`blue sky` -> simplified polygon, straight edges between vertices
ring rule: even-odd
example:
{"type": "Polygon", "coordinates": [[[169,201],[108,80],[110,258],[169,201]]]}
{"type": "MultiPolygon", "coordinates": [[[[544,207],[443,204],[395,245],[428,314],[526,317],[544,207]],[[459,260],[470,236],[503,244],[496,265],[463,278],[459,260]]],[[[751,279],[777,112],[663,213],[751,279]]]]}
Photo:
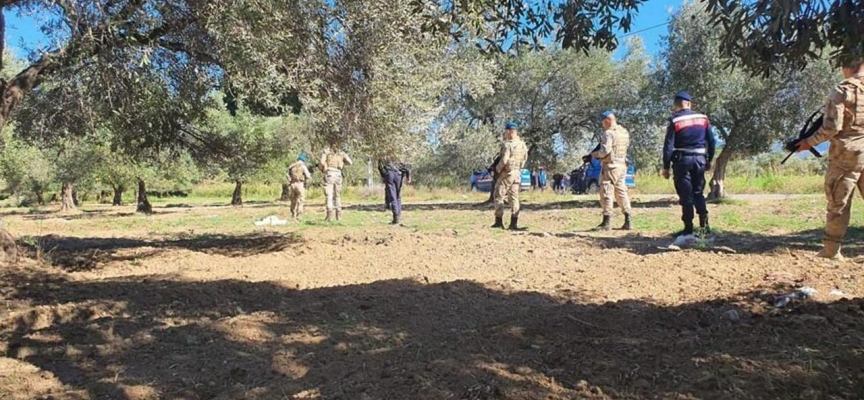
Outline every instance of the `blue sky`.
{"type": "Polygon", "coordinates": [[[653,55],[657,55],[661,48],[661,40],[668,32],[668,26],[654,27],[667,22],[671,19],[673,13],[680,9],[684,2],[683,0],[649,0],[641,6],[638,16],[634,20],[630,32],[642,38],[648,53],[653,55]]]}
{"type": "MultiPolygon", "coordinates": [[[[643,31],[635,34],[642,37],[647,51],[651,54],[656,55],[660,49],[661,37],[668,32],[665,26],[647,29],[668,21],[672,12],[678,9],[683,4],[683,0],[648,0],[641,8],[639,13],[634,21],[631,32],[643,31]]],[[[7,21],[6,38],[7,46],[19,56],[26,56],[24,49],[30,50],[48,44],[44,35],[40,32],[34,19],[27,16],[21,17],[14,13],[6,12],[7,21]]]]}
{"type": "Polygon", "coordinates": [[[27,16],[18,16],[16,12],[6,12],[6,46],[15,54],[20,57],[25,57],[28,55],[25,50],[31,50],[48,44],[46,37],[40,31],[34,18],[27,16]]]}

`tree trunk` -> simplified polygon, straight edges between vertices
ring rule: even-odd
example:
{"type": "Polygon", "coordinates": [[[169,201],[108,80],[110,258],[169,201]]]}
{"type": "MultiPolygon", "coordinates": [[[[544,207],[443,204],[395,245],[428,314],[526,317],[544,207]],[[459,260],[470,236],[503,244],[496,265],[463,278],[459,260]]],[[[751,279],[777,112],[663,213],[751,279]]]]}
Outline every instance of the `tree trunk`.
{"type": "Polygon", "coordinates": [[[710,182],[710,191],[708,197],[709,200],[715,200],[723,198],[726,196],[724,183],[726,170],[728,164],[732,157],[732,153],[728,147],[724,147],[720,154],[715,161],[713,166],[714,170],[712,178],[710,182]]]}
{"type": "Polygon", "coordinates": [[[146,187],[144,180],[138,178],[137,204],[136,212],[148,214],[153,214],[152,206],[149,201],[147,196],[146,187]]]}
{"type": "Polygon", "coordinates": [[[77,190],[74,186],[72,187],[71,196],[72,200],[75,207],[79,207],[80,205],[77,190]]]}
{"type": "Polygon", "coordinates": [[[290,199],[289,192],[290,194],[290,184],[286,183],[282,183],[282,189],[280,199],[280,201],[289,201],[290,199]]]}
{"type": "Polygon", "coordinates": [[[113,186],[113,190],[114,194],[112,204],[112,206],[121,206],[122,204],[122,196],[125,189],[124,185],[115,185],[117,186],[113,186]]]}
{"type": "Polygon", "coordinates": [[[238,206],[243,204],[242,197],[242,182],[240,181],[236,181],[236,184],[235,189],[232,196],[231,205],[233,205],[238,206]]]}
{"type": "Polygon", "coordinates": [[[62,212],[74,210],[76,206],[73,195],[73,187],[71,183],[63,182],[61,189],[61,206],[60,211],[62,212]]]}
{"type": "Polygon", "coordinates": [[[45,205],[44,197],[44,193],[41,189],[37,189],[33,191],[36,199],[37,205],[45,205]]]}
{"type": "Polygon", "coordinates": [[[6,266],[18,263],[20,253],[16,242],[13,236],[4,228],[0,226],[0,249],[2,249],[2,259],[0,259],[0,265],[6,266]]]}

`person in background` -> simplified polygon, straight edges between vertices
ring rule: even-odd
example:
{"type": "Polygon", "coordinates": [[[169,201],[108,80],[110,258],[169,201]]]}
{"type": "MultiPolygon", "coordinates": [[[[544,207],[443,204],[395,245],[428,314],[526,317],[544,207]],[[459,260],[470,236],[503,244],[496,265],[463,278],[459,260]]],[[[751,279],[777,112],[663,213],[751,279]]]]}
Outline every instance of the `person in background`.
{"type": "Polygon", "coordinates": [[[343,182],[343,170],[345,166],[349,166],[353,163],[349,156],[338,147],[334,142],[324,153],[321,158],[320,169],[325,174],[324,179],[324,190],[326,198],[326,221],[333,221],[334,213],[337,221],[341,219],[341,194],[343,182]]]}
{"type": "Polygon", "coordinates": [[[602,164],[600,188],[600,199],[603,215],[602,223],[594,229],[601,230],[610,230],[611,216],[614,209],[614,203],[616,199],[624,214],[625,220],[621,230],[631,230],[631,206],[625,180],[627,167],[626,158],[629,147],[629,132],[623,127],[617,123],[617,119],[613,111],[607,109],[600,117],[602,126],[604,130],[599,144],[590,155],[586,157],[589,162],[591,157],[599,160],[602,164]]]}
{"type": "Polygon", "coordinates": [[[300,154],[296,162],[290,165],[288,169],[288,176],[290,184],[289,189],[289,194],[291,214],[293,219],[298,220],[302,217],[305,201],[305,191],[306,193],[305,183],[311,178],[311,174],[306,164],[307,158],[305,154],[300,154]]]}
{"type": "Polygon", "coordinates": [[[531,174],[531,189],[533,190],[537,189],[539,181],[539,171],[535,169],[532,169],[531,174]]]}
{"type": "Polygon", "coordinates": [[[392,158],[379,159],[378,166],[378,170],[383,182],[385,186],[385,205],[387,209],[391,210],[393,216],[391,225],[397,225],[401,223],[402,202],[401,197],[401,191],[403,183],[403,179],[409,184],[411,184],[411,165],[396,161],[392,158]]]}
{"type": "Polygon", "coordinates": [[[548,181],[547,174],[545,169],[546,168],[541,166],[538,175],[538,185],[541,190],[545,192],[545,188],[547,187],[548,181]]]}
{"type": "Polygon", "coordinates": [[[706,171],[710,170],[715,151],[715,139],[712,133],[708,117],[691,109],[691,95],[683,91],[676,94],[674,100],[675,111],[669,121],[664,142],[662,176],[667,180],[670,176],[670,165],[674,175],[674,184],[682,210],[682,221],[685,227],[682,231],[675,233],[675,236],[694,234],[694,207],[699,217],[700,226],[706,233],[710,232],[707,206],[704,192],[706,171]]]}
{"type": "Polygon", "coordinates": [[[553,176],[553,191],[557,194],[564,194],[564,175],[559,172],[556,172],[553,176]]]}
{"type": "Polygon", "coordinates": [[[527,159],[528,149],[526,144],[518,135],[518,125],[514,122],[508,122],[505,126],[504,140],[499,155],[498,161],[495,165],[498,177],[495,184],[494,195],[495,222],[492,228],[504,228],[503,220],[505,199],[512,209],[509,230],[518,230],[518,221],[520,209],[519,196],[521,180],[521,171],[527,159]]]}

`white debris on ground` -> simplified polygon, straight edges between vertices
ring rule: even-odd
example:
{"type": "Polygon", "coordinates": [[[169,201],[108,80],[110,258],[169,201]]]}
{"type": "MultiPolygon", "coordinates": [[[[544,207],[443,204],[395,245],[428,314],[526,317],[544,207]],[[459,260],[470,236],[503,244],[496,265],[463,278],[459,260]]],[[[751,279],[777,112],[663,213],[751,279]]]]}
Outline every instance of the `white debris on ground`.
{"type": "Polygon", "coordinates": [[[696,235],[691,234],[689,235],[683,235],[676,237],[673,243],[669,247],[670,249],[693,248],[710,248],[714,243],[714,236],[700,237],[696,235]]]}
{"type": "Polygon", "coordinates": [[[272,215],[267,217],[266,217],[259,221],[254,222],[255,226],[259,226],[280,225],[286,225],[288,221],[280,219],[278,216],[272,215]]]}

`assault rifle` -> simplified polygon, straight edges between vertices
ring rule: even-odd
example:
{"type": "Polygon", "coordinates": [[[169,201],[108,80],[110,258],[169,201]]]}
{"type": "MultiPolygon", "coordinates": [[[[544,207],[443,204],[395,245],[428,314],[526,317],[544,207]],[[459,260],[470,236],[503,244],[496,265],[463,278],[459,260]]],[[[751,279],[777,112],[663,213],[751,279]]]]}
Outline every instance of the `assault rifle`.
{"type": "Polygon", "coordinates": [[[493,161],[493,162],[487,169],[491,174],[496,175],[497,175],[497,167],[501,160],[501,154],[497,155],[493,161]]]}
{"type": "MultiPolygon", "coordinates": [[[[815,112],[807,119],[796,138],[785,143],[785,149],[790,152],[780,164],[784,164],[792,155],[796,153],[799,144],[816,134],[823,124],[824,114],[821,109],[820,109],[815,112]]],[[[822,157],[822,154],[814,148],[810,148],[809,150],[815,157],[822,157]]]]}

